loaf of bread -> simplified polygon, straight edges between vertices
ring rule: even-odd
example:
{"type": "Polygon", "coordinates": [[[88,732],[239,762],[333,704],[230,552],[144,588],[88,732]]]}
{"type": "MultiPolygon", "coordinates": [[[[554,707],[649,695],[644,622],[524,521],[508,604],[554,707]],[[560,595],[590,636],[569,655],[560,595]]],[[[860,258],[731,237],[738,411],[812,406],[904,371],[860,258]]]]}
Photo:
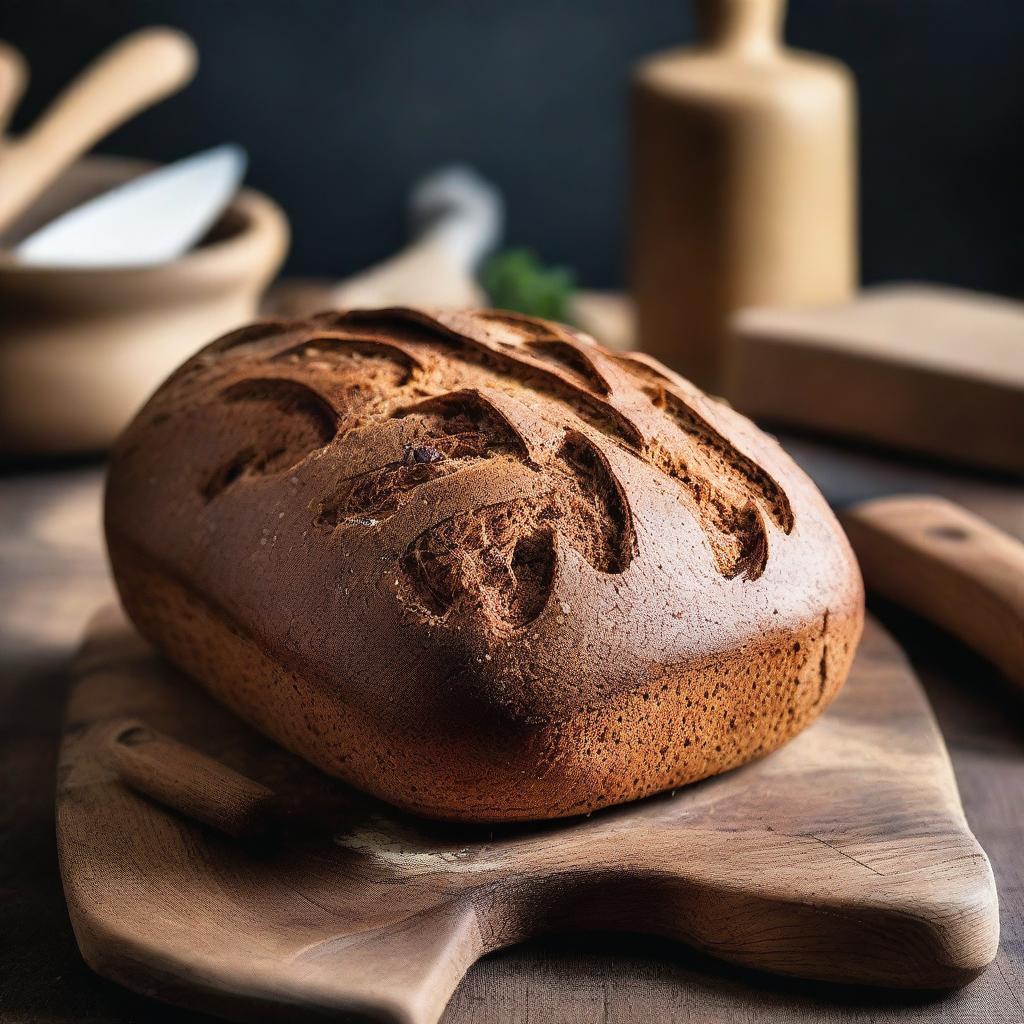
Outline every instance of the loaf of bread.
{"type": "Polygon", "coordinates": [[[569,327],[509,313],[387,309],[252,324],[212,343],[179,369],[154,395],[122,437],[113,456],[105,505],[110,560],[123,603],[142,635],[241,717],[324,770],[414,813],[445,819],[497,821],[571,816],[667,790],[730,769],[779,747],[823,712],[847,674],[863,622],[863,585],[846,539],[822,496],[775,442],[744,418],[647,357],[608,352],[569,327]]]}

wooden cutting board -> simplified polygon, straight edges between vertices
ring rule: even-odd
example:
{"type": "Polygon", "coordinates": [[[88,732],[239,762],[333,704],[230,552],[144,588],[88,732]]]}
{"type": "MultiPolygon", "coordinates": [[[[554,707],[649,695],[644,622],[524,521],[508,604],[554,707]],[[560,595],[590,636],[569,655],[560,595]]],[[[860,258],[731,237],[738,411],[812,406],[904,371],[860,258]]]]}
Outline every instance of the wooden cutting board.
{"type": "Polygon", "coordinates": [[[410,818],[320,775],[258,736],[155,656],[112,608],[95,617],[74,668],[58,777],[57,832],[65,894],[82,955],[97,972],[156,998],[241,1019],[284,1018],[299,1008],[306,1012],[409,1024],[435,1022],[466,969],[484,953],[550,929],[602,927],[654,933],[751,968],[831,981],[928,988],[961,985],[992,961],[998,941],[997,899],[988,860],[966,825],[946,752],[925,698],[902,653],[878,625],[869,621],[850,681],[821,721],[765,760],[683,790],[570,822],[494,828],[434,824],[410,818]],[[296,809],[317,807],[323,827],[295,828],[259,843],[228,839],[129,790],[109,767],[110,739],[126,716],[136,718],[272,788],[296,809]]]}
{"type": "Polygon", "coordinates": [[[828,307],[748,309],[735,317],[724,394],[737,409],[758,419],[858,440],[950,461],[1024,476],[1024,303],[952,288],[917,285],[889,285],[868,289],[850,303],[828,307]]]}

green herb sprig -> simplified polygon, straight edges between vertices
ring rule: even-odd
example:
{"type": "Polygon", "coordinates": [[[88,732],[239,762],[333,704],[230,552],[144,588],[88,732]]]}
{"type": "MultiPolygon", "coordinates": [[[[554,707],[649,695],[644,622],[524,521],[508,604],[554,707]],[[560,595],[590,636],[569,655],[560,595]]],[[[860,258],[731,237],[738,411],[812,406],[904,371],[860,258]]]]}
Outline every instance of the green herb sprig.
{"type": "Polygon", "coordinates": [[[575,289],[575,277],[570,269],[560,266],[544,266],[533,251],[525,248],[502,250],[490,258],[482,269],[481,282],[493,307],[564,322],[569,320],[570,300],[575,289]]]}

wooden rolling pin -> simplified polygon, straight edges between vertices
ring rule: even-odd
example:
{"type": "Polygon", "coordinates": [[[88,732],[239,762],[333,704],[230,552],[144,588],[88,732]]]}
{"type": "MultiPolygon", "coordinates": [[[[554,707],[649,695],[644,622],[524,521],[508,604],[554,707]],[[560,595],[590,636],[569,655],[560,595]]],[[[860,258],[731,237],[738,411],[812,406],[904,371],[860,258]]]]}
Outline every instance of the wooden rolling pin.
{"type": "Polygon", "coordinates": [[[851,507],[840,517],[860,562],[867,587],[925,617],[978,651],[1018,685],[1024,688],[1024,545],[953,502],[932,495],[877,498],[851,507]]]}

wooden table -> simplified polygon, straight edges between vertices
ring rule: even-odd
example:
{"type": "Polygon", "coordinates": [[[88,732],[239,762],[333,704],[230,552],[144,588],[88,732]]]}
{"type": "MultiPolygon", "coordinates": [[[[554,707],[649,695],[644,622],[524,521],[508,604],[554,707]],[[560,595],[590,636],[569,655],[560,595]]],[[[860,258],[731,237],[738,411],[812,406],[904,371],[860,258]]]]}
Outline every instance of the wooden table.
{"type": "MultiPolygon", "coordinates": [[[[980,659],[944,635],[894,608],[875,607],[907,649],[925,684],[948,743],[970,824],[992,861],[1001,900],[1002,939],[998,959],[985,974],[955,994],[902,994],[812,985],[731,968],[655,940],[618,935],[568,935],[511,949],[476,964],[454,996],[444,1022],[537,1022],[542,1024],[789,1021],[1020,1024],[1024,1021],[1024,699],[980,659]]],[[[98,529],[101,469],[77,464],[41,472],[8,472],[0,477],[0,966],[0,1021],[198,1021],[202,1018],[139,998],[93,975],[80,959],[64,907],[55,854],[52,795],[67,659],[91,610],[112,597],[98,529]]],[[[936,491],[951,497],[1024,539],[1024,486],[982,478],[953,475],[788,438],[787,444],[837,505],[892,491],[936,491]]]]}

